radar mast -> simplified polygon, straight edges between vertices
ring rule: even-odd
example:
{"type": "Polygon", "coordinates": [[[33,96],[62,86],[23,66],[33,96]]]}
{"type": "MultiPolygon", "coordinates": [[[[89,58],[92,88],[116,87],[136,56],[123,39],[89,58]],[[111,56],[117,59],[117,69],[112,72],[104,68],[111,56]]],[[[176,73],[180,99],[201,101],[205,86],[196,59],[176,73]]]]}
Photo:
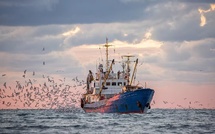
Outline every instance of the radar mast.
{"type": "Polygon", "coordinates": [[[109,45],[108,42],[108,38],[106,38],[106,44],[104,46],[106,49],[106,72],[107,72],[109,67],[108,54],[108,47],[112,46],[113,45],[109,45]]]}
{"type": "Polygon", "coordinates": [[[125,62],[127,66],[126,73],[128,84],[130,83],[129,79],[130,73],[130,64],[131,60],[130,62],[130,57],[136,57],[133,55],[123,55],[122,58],[124,57],[127,58],[127,62],[126,60],[125,62]]]}

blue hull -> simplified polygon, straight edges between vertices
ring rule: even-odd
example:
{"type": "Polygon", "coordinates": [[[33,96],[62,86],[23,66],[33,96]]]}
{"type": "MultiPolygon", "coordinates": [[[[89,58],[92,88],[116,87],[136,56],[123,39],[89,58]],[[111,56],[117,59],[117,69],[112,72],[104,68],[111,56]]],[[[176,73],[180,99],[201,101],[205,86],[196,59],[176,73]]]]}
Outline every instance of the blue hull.
{"type": "MultiPolygon", "coordinates": [[[[148,89],[139,89],[134,91],[130,91],[120,94],[118,94],[111,98],[105,101],[106,102],[102,105],[98,105],[92,104],[95,106],[89,107],[89,103],[87,108],[84,106],[83,108],[85,112],[90,112],[109,113],[146,113],[149,108],[150,108],[150,104],[154,94],[154,90],[152,89],[146,88],[148,89]]],[[[95,102],[99,104],[101,102],[95,102]]]]}

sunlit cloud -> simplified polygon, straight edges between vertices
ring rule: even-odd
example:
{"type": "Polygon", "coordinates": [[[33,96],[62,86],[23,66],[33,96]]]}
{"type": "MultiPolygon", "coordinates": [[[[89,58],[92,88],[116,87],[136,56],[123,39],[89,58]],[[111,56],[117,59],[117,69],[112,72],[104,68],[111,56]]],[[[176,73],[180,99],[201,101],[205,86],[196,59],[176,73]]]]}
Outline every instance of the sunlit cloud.
{"type": "Polygon", "coordinates": [[[70,39],[81,31],[81,30],[78,26],[74,28],[69,31],[65,32],[60,35],[62,35],[64,39],[63,38],[63,43],[62,43],[58,46],[66,48],[70,45],[70,39]]]}
{"type": "Polygon", "coordinates": [[[211,4],[210,7],[211,5],[211,10],[215,10],[215,4],[211,4]]]}
{"type": "Polygon", "coordinates": [[[145,35],[145,38],[148,39],[153,35],[149,32],[148,31],[145,35]]]}
{"type": "Polygon", "coordinates": [[[150,39],[148,40],[143,40],[138,44],[137,45],[138,48],[158,48],[164,43],[159,41],[158,41],[150,39]]]}
{"type": "MultiPolygon", "coordinates": [[[[143,55],[143,53],[156,52],[154,53],[150,53],[153,55],[159,52],[160,47],[162,46],[163,42],[158,41],[150,39],[146,40],[147,39],[142,39],[140,42],[136,43],[130,43],[125,41],[119,40],[114,40],[109,42],[110,45],[112,45],[109,49],[110,58],[120,58],[121,56],[122,55],[127,54],[131,54],[140,55],[140,59],[143,55]]],[[[102,46],[105,44],[83,44],[83,45],[72,47],[71,48],[67,50],[68,55],[70,55],[70,57],[74,57],[81,65],[86,67],[86,66],[95,64],[95,62],[104,58],[105,52],[105,48],[102,46]]]]}
{"type": "Polygon", "coordinates": [[[122,35],[126,37],[129,35],[125,33],[125,34],[122,35]]]}
{"type": "Polygon", "coordinates": [[[203,26],[207,23],[206,16],[205,18],[204,13],[207,13],[212,11],[215,10],[215,4],[210,4],[210,8],[206,10],[204,10],[200,8],[198,10],[200,14],[200,21],[201,19],[200,26],[204,27],[203,26]]]}
{"type": "Polygon", "coordinates": [[[80,28],[79,27],[75,27],[75,28],[67,32],[65,32],[61,35],[66,36],[73,36],[79,32],[80,30],[80,28]]]}
{"type": "Polygon", "coordinates": [[[204,15],[202,13],[200,19],[201,19],[200,26],[204,26],[206,23],[206,19],[204,15]]]}

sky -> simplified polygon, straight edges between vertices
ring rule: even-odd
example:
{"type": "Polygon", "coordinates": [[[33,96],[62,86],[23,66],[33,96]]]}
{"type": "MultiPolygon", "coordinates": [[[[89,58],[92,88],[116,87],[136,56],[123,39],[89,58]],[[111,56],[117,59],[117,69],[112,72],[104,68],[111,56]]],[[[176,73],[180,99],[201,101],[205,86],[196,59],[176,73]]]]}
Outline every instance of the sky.
{"type": "MultiPolygon", "coordinates": [[[[120,59],[121,55],[130,54],[135,55],[139,60],[139,64],[137,70],[137,78],[136,82],[142,83],[155,90],[152,107],[157,108],[210,108],[215,109],[215,27],[215,4],[214,0],[197,0],[193,1],[189,0],[161,0],[157,1],[153,0],[93,0],[91,1],[81,0],[0,0],[0,87],[1,91],[0,108],[24,108],[20,101],[14,103],[14,98],[9,96],[14,92],[16,92],[17,82],[25,84],[30,80],[34,80],[35,84],[48,83],[46,78],[51,77],[56,80],[64,79],[64,82],[70,84],[78,84],[71,80],[77,78],[85,80],[89,70],[95,70],[98,63],[104,63],[105,57],[105,50],[102,46],[108,37],[109,44],[113,45],[109,50],[110,54],[110,58],[120,59]]],[[[22,94],[21,98],[27,94],[22,94]]],[[[77,89],[81,91],[84,89],[77,89]]]]}

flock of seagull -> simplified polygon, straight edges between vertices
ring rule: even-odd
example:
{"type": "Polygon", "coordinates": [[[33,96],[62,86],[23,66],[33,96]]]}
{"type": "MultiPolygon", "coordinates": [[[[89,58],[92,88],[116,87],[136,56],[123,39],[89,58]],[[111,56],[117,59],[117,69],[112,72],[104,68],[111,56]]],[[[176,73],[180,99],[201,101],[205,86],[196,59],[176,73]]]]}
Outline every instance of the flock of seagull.
{"type": "MultiPolygon", "coordinates": [[[[187,106],[184,106],[184,104],[182,106],[181,104],[177,104],[174,102],[166,101],[162,101],[163,104],[166,105],[170,106],[171,108],[175,106],[175,108],[184,109],[196,109],[196,107],[199,107],[204,108],[204,105],[198,101],[192,101],[194,102],[190,101],[186,101],[188,99],[186,98],[183,99],[185,102],[186,100],[185,105],[187,103],[187,106]]],[[[151,106],[154,106],[156,103],[154,99],[151,104],[151,106]]]]}
{"type": "MultiPolygon", "coordinates": [[[[85,83],[83,80],[79,80],[78,77],[73,78],[69,83],[73,83],[73,85],[66,84],[66,78],[62,79],[56,79],[52,77],[43,75],[42,78],[44,83],[40,84],[38,83],[36,79],[32,79],[26,78],[26,76],[27,70],[24,70],[24,72],[22,76],[26,80],[23,82],[17,81],[13,89],[12,86],[8,86],[6,82],[4,82],[2,89],[0,86],[0,105],[7,107],[8,109],[12,108],[37,109],[60,109],[73,107],[77,106],[80,102],[81,95],[83,94],[83,90],[80,89],[86,89],[85,83]]],[[[2,74],[2,77],[6,77],[6,74],[2,74]]],[[[35,75],[35,72],[33,72],[33,75],[35,75]]]]}

